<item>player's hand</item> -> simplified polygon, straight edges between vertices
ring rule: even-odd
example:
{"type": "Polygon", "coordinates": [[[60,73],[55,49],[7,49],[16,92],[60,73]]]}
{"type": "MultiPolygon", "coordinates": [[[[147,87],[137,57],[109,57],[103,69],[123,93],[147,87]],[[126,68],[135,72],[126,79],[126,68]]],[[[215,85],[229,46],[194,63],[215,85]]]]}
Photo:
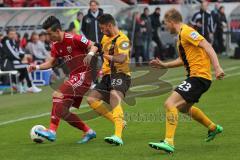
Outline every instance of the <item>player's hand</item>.
{"type": "Polygon", "coordinates": [[[199,22],[197,22],[196,25],[198,27],[202,27],[202,24],[199,22]]]}
{"type": "Polygon", "coordinates": [[[151,67],[156,68],[165,68],[166,67],[164,63],[160,60],[157,58],[155,59],[150,61],[149,64],[151,67]]]}
{"type": "Polygon", "coordinates": [[[91,61],[91,60],[93,56],[88,54],[84,59],[83,62],[85,66],[90,65],[91,61]]]}
{"type": "Polygon", "coordinates": [[[28,72],[30,72],[30,73],[36,70],[37,69],[36,65],[32,64],[27,67],[28,72]]]}
{"type": "Polygon", "coordinates": [[[112,61],[113,57],[112,55],[104,54],[103,53],[103,57],[108,60],[111,61],[112,61]]]}
{"type": "Polygon", "coordinates": [[[218,67],[215,71],[215,76],[217,80],[222,80],[224,78],[225,74],[222,68],[220,67],[218,67]]]}

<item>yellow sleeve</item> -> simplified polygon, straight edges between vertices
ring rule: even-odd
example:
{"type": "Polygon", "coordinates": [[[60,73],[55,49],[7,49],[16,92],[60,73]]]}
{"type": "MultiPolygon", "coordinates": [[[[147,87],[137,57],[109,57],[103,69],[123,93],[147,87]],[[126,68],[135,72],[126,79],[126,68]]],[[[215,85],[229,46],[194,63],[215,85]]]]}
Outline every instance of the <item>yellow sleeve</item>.
{"type": "Polygon", "coordinates": [[[116,46],[117,54],[125,54],[129,55],[130,49],[130,42],[128,38],[122,37],[124,38],[119,38],[116,43],[116,46]]]}
{"type": "Polygon", "coordinates": [[[103,44],[105,40],[105,35],[104,35],[100,43],[103,44]]]}
{"type": "Polygon", "coordinates": [[[109,51],[109,47],[108,49],[109,45],[105,42],[107,42],[107,38],[104,36],[106,35],[104,35],[101,41],[102,51],[103,53],[107,53],[109,51]]]}
{"type": "Polygon", "coordinates": [[[198,33],[198,32],[193,29],[189,29],[184,31],[183,30],[182,36],[183,40],[194,45],[194,46],[198,46],[200,42],[204,39],[204,37],[198,33]]]}

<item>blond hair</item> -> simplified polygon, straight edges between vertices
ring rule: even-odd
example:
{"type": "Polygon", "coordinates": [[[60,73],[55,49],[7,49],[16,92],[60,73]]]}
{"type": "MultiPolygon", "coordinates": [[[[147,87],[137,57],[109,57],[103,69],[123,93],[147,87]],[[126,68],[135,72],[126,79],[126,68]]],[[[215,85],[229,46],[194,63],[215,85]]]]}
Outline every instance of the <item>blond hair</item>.
{"type": "Polygon", "coordinates": [[[182,22],[182,16],[180,12],[174,8],[173,8],[169,10],[165,13],[164,18],[164,19],[168,21],[172,21],[177,23],[182,22]]]}

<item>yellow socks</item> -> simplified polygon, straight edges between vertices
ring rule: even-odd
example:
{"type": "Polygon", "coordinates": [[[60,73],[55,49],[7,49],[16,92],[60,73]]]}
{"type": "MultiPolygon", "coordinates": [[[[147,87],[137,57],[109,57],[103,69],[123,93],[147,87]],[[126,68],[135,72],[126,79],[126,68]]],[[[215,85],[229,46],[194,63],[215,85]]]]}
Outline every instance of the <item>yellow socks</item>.
{"type": "Polygon", "coordinates": [[[190,110],[190,113],[189,113],[192,118],[200,123],[206,127],[210,130],[212,131],[216,129],[216,125],[203,113],[200,109],[194,106],[192,106],[190,110]]]}
{"type": "Polygon", "coordinates": [[[102,103],[104,102],[99,100],[97,101],[96,101],[90,104],[91,108],[92,108],[101,115],[108,119],[109,120],[114,123],[114,120],[112,112],[107,109],[107,107],[102,103]]]}
{"type": "Polygon", "coordinates": [[[122,108],[120,104],[116,106],[113,110],[113,115],[115,127],[115,135],[119,137],[120,138],[122,137],[123,123],[123,117],[124,117],[122,108]]]}
{"type": "Polygon", "coordinates": [[[175,131],[177,126],[178,120],[178,111],[176,107],[172,107],[171,109],[166,109],[166,132],[165,139],[169,144],[174,146],[174,139],[175,131]]]}
{"type": "MultiPolygon", "coordinates": [[[[170,108],[172,109],[167,109],[166,112],[166,132],[165,139],[170,145],[174,145],[174,139],[175,131],[177,126],[178,120],[178,109],[175,107],[170,108]]],[[[194,106],[192,106],[189,113],[192,118],[202,124],[210,130],[212,131],[216,129],[216,125],[198,108],[194,106]]]]}
{"type": "Polygon", "coordinates": [[[96,101],[90,104],[91,108],[92,108],[97,112],[109,120],[114,123],[115,127],[115,135],[119,137],[120,138],[122,137],[123,123],[123,117],[124,117],[122,108],[120,104],[114,108],[112,112],[108,110],[106,106],[103,103],[103,101],[96,101]]]}

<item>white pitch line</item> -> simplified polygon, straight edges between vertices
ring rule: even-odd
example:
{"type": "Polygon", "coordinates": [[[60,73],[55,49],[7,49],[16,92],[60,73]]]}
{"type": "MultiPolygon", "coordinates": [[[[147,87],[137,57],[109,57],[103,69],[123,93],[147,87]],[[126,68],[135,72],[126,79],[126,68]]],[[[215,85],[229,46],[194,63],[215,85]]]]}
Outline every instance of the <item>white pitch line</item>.
{"type": "Polygon", "coordinates": [[[26,120],[39,118],[42,117],[49,115],[51,114],[49,113],[44,113],[37,115],[33,116],[29,116],[17,119],[3,122],[0,123],[0,126],[13,123],[26,120]]]}
{"type": "MultiPolygon", "coordinates": [[[[2,122],[0,123],[0,127],[1,126],[14,123],[26,120],[34,119],[43,117],[51,114],[50,113],[49,111],[48,113],[44,113],[37,115],[32,116],[28,116],[13,120],[2,122]]],[[[227,75],[226,78],[227,78],[240,75],[240,72],[236,72],[238,73],[229,74],[225,74],[227,75]]],[[[177,78],[176,78],[168,80],[168,82],[173,82],[175,81],[185,79],[183,78],[179,78],[181,77],[177,78]]],[[[223,71],[229,71],[234,70],[238,68],[240,68],[240,67],[230,67],[232,68],[228,68],[223,71]]],[[[88,106],[87,104],[83,104],[82,106],[81,104],[81,108],[84,108],[88,106]]]]}
{"type": "MultiPolygon", "coordinates": [[[[170,79],[164,79],[164,78],[160,80],[167,82],[171,83],[170,82],[180,81],[186,79],[186,77],[182,76],[181,77],[177,77],[170,79]]],[[[143,85],[136,86],[130,89],[140,89],[150,85],[154,85],[154,83],[151,84],[143,85]]],[[[231,67],[224,69],[225,74],[227,71],[237,70],[236,69],[240,68],[240,67],[236,66],[238,67],[231,67]]],[[[212,73],[213,80],[215,80],[214,73],[212,73]]],[[[230,75],[230,74],[226,74],[228,78],[228,75],[230,75]]]]}
{"type": "MultiPolygon", "coordinates": [[[[50,115],[50,112],[46,112],[48,113],[44,113],[32,116],[28,116],[13,120],[2,122],[1,121],[0,126],[13,123],[22,121],[27,120],[39,118],[50,115]]],[[[82,106],[81,104],[81,108],[84,108],[88,106],[87,104],[83,104],[82,106]]],[[[70,109],[73,110],[74,110],[74,108],[70,109]]]]}

